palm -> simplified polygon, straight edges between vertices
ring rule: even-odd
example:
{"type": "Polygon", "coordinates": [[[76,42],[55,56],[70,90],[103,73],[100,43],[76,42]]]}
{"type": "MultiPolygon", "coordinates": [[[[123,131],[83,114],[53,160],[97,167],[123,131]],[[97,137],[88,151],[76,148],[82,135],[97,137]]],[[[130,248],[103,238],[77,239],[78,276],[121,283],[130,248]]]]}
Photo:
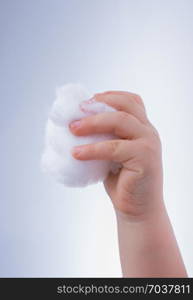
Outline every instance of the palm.
{"type": "Polygon", "coordinates": [[[132,171],[128,168],[123,166],[119,173],[115,175],[111,173],[107,178],[104,183],[105,188],[109,196],[112,200],[113,204],[117,210],[118,210],[130,213],[137,213],[137,199],[135,191],[137,190],[139,191],[140,176],[137,172],[132,170],[132,171]]]}

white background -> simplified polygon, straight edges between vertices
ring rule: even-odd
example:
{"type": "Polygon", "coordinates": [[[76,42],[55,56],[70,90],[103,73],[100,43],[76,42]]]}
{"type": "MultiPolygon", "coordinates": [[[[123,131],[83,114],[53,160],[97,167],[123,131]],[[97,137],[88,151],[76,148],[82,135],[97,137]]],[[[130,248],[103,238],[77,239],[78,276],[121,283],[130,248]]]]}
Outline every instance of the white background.
{"type": "Polygon", "coordinates": [[[93,92],[116,89],[126,90],[138,93],[144,99],[149,117],[160,133],[163,146],[164,180],[165,201],[189,275],[193,277],[193,236],[192,232],[193,222],[192,214],[193,206],[193,137],[192,133],[193,95],[193,1],[157,1],[101,0],[97,1],[83,0],[68,0],[12,1],[8,0],[0,3],[0,132],[1,136],[0,181],[0,276],[61,276],[65,277],[100,276],[121,277],[114,213],[110,202],[101,184],[82,189],[72,189],[63,187],[41,173],[40,166],[40,158],[43,146],[44,128],[50,106],[55,96],[55,87],[70,82],[81,82],[93,92]]]}

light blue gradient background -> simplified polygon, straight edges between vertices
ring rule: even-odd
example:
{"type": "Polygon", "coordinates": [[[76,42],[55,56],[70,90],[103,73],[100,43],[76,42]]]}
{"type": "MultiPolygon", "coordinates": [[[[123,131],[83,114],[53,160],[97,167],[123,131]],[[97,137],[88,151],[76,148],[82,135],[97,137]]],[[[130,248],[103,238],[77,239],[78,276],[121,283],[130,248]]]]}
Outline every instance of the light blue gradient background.
{"type": "Polygon", "coordinates": [[[129,90],[140,94],[144,99],[149,117],[159,131],[162,139],[165,181],[164,186],[166,204],[189,275],[193,276],[192,212],[193,208],[193,137],[192,133],[193,123],[193,1],[97,0],[68,0],[11,1],[0,1],[0,142],[0,276],[60,276],[64,277],[89,276],[121,276],[117,244],[116,225],[112,206],[101,184],[82,189],[72,189],[63,187],[41,173],[40,166],[40,158],[43,146],[44,128],[50,106],[55,96],[55,87],[70,82],[81,82],[93,92],[111,89],[129,90]]]}

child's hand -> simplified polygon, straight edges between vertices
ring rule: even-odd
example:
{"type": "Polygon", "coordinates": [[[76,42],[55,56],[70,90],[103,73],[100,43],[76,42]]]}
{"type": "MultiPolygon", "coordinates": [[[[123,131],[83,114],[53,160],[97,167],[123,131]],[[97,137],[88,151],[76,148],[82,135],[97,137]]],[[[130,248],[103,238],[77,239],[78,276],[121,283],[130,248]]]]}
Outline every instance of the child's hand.
{"type": "Polygon", "coordinates": [[[94,100],[104,102],[118,110],[117,112],[109,112],[103,113],[83,118],[79,123],[73,122],[70,126],[71,130],[74,134],[79,136],[88,135],[96,133],[113,133],[120,139],[101,142],[99,143],[81,146],[74,148],[73,155],[76,159],[83,160],[99,159],[116,161],[122,163],[122,168],[117,175],[110,174],[104,183],[106,190],[112,201],[118,215],[128,218],[137,218],[146,217],[154,211],[158,211],[162,205],[162,172],[161,149],[161,145],[158,133],[149,121],[146,114],[144,104],[139,96],[128,92],[111,91],[95,95],[94,100]]]}
{"type": "Polygon", "coordinates": [[[120,138],[116,140],[106,141],[94,144],[81,146],[74,148],[73,154],[75,158],[82,160],[97,159],[110,160],[122,163],[122,168],[117,175],[110,174],[104,182],[106,190],[112,200],[117,215],[118,237],[121,263],[123,276],[128,277],[187,277],[186,271],[172,228],[163,200],[161,145],[158,133],[148,120],[143,103],[140,97],[134,94],[125,92],[107,92],[95,95],[95,99],[106,103],[117,109],[117,112],[102,113],[84,118],[75,126],[77,122],[73,122],[70,127],[73,133],[77,135],[88,135],[96,133],[113,133],[120,138]]]}

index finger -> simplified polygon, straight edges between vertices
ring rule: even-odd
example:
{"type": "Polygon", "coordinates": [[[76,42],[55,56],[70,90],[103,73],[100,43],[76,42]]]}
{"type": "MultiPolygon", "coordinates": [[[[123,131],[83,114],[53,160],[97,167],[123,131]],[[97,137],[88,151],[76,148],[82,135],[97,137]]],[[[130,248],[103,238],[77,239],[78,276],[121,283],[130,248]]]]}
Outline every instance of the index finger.
{"type": "Polygon", "coordinates": [[[135,94],[127,92],[113,91],[107,91],[109,92],[99,93],[94,95],[94,99],[97,101],[106,103],[108,105],[113,107],[118,110],[127,112],[127,113],[131,114],[137,118],[138,120],[144,124],[149,124],[149,120],[148,120],[143,102],[139,96],[135,94]]]}

